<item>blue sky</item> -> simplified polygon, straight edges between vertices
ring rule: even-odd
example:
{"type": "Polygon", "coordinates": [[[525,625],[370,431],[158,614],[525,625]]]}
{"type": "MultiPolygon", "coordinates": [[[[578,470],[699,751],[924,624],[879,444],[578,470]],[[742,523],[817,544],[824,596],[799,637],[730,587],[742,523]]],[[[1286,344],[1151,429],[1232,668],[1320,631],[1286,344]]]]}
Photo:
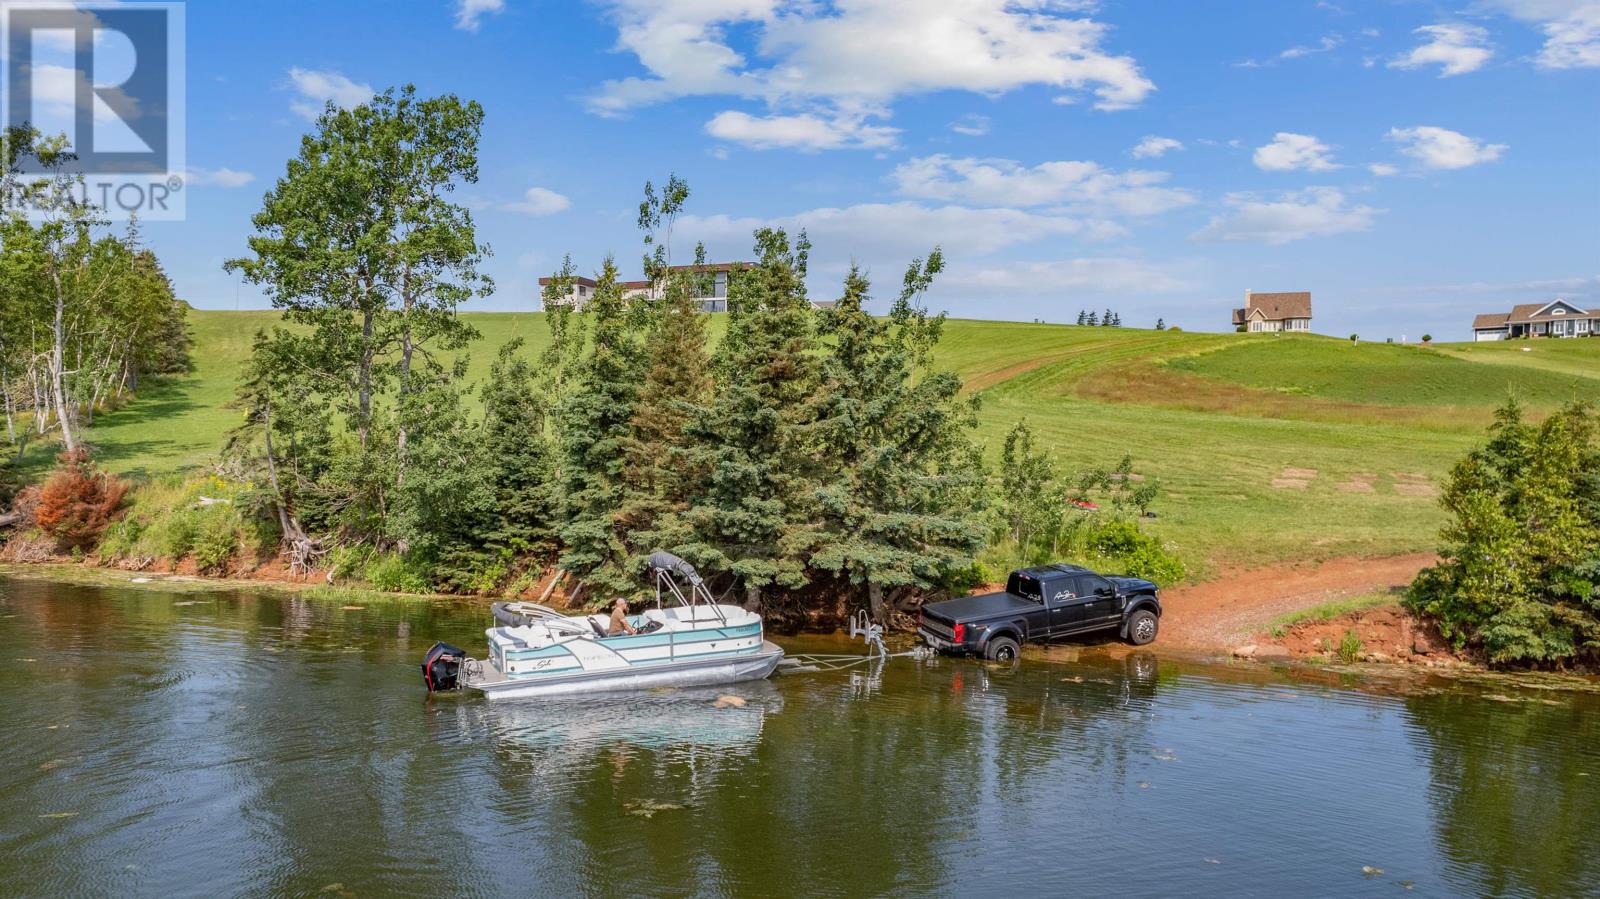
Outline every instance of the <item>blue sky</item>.
{"type": "Polygon", "coordinates": [[[748,257],[750,229],[765,222],[808,227],[815,244],[812,292],[829,295],[852,259],[871,270],[881,302],[891,296],[908,259],[942,243],[950,266],[929,301],[961,317],[1070,321],[1080,308],[1117,308],[1125,323],[1221,331],[1245,291],[1312,290],[1318,332],[1464,339],[1473,313],[1561,295],[1600,307],[1600,3],[1595,0],[1461,0],[1455,3],[1286,0],[1217,3],[1060,0],[440,0],[240,3],[188,2],[188,220],[145,227],[185,297],[201,308],[262,307],[261,297],[220,270],[223,259],[243,252],[252,216],[322,102],[357,103],[371,91],[412,81],[425,93],[453,92],[485,105],[480,183],[462,190],[490,247],[497,294],[468,308],[535,309],[536,281],[570,252],[581,271],[594,270],[608,251],[636,278],[640,241],[632,222],[643,181],[679,173],[694,189],[674,242],[681,259],[702,239],[717,259],[748,257]]]}

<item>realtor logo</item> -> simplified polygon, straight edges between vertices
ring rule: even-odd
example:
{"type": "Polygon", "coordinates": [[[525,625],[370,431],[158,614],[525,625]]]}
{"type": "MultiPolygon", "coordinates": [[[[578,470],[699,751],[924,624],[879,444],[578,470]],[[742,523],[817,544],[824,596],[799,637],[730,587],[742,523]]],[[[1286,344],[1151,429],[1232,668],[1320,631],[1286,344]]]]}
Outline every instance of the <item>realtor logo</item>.
{"type": "MultiPolygon", "coordinates": [[[[80,2],[73,4],[35,0],[5,0],[0,3],[0,46],[4,52],[4,125],[9,128],[28,126],[45,139],[64,137],[72,154],[64,172],[82,179],[73,189],[111,218],[181,218],[183,213],[184,134],[183,3],[174,2],[80,2]]],[[[23,156],[16,163],[22,180],[50,175],[38,159],[23,156]]]]}

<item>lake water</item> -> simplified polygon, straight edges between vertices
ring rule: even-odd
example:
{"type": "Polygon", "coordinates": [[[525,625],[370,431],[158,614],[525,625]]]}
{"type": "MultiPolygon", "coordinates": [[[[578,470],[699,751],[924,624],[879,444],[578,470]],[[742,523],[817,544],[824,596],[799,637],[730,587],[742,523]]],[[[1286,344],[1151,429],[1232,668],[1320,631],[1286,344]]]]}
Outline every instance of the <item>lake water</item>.
{"type": "MultiPolygon", "coordinates": [[[[1355,689],[1330,672],[1289,673],[1179,661],[1153,651],[1060,664],[1030,657],[1013,672],[959,660],[891,660],[877,670],[798,674],[734,688],[571,701],[487,702],[476,696],[427,697],[416,664],[436,637],[479,650],[488,612],[479,604],[378,603],[361,610],[271,593],[182,594],[0,580],[0,798],[0,894],[9,896],[378,895],[1174,895],[1594,895],[1600,891],[1600,696],[1422,682],[1389,693],[1355,689]],[[712,707],[722,692],[746,698],[741,708],[712,707]]],[[[816,640],[786,647],[839,652],[844,645],[816,640]]]]}

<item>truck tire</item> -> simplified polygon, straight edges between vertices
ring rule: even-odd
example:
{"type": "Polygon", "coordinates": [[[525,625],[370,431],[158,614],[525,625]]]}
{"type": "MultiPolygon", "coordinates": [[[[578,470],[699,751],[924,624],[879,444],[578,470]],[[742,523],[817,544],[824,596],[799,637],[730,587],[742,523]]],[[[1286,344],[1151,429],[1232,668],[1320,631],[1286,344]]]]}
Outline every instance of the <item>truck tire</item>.
{"type": "Polygon", "coordinates": [[[1127,640],[1135,646],[1141,646],[1149,644],[1156,638],[1159,626],[1157,616],[1151,611],[1147,609],[1138,610],[1130,617],[1127,627],[1127,640]]]}
{"type": "Polygon", "coordinates": [[[1004,663],[1012,663],[1018,659],[1020,650],[1018,642],[1009,636],[998,636],[989,640],[985,649],[985,656],[987,660],[1004,663]]]}

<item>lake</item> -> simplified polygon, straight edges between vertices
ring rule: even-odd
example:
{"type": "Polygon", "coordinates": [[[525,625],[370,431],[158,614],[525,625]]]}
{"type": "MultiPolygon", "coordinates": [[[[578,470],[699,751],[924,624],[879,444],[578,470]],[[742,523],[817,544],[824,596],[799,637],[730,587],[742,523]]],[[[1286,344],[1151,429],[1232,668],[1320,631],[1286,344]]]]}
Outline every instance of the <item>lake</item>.
{"type": "MultiPolygon", "coordinates": [[[[172,593],[0,579],[0,746],[0,893],[10,896],[379,895],[1147,895],[1572,895],[1600,893],[1600,695],[1414,677],[1383,688],[1331,672],[1203,663],[1150,652],[1088,653],[1069,663],[1029,657],[1014,671],[953,659],[897,659],[851,671],[793,674],[724,689],[489,704],[476,695],[427,696],[416,665],[435,638],[481,653],[488,608],[474,603],[372,602],[359,609],[272,592],[172,593]],[[742,708],[713,705],[728,692],[746,700],[742,708]]],[[[833,639],[777,640],[792,651],[860,651],[833,639]]]]}

